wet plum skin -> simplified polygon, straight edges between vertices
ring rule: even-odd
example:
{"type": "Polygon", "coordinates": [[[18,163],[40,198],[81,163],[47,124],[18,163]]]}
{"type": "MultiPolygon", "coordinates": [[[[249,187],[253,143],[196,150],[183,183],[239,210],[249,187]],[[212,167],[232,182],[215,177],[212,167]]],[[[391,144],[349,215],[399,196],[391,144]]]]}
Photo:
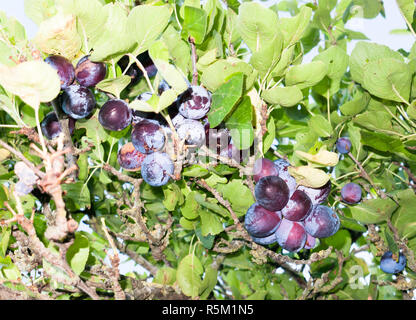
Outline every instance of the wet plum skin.
{"type": "Polygon", "coordinates": [[[178,108],[180,113],[186,118],[195,120],[203,118],[208,112],[210,108],[211,104],[211,96],[209,92],[204,88],[200,86],[191,86],[179,97],[178,102],[178,108]]]}
{"type": "Polygon", "coordinates": [[[260,158],[255,161],[253,171],[253,178],[255,182],[258,182],[262,177],[274,175],[278,176],[278,171],[276,166],[275,165],[271,160],[264,158],[260,158]]]}
{"type": "Polygon", "coordinates": [[[383,272],[391,274],[395,274],[399,273],[404,270],[404,269],[406,265],[406,257],[400,251],[399,255],[399,259],[397,262],[393,257],[393,253],[390,251],[386,251],[383,255],[380,261],[380,267],[383,272]]]}
{"type": "MultiPolygon", "coordinates": [[[[41,129],[44,136],[48,139],[53,139],[57,137],[58,137],[62,130],[59,122],[55,112],[51,112],[45,116],[41,123],[41,129]]],[[[75,127],[75,120],[71,118],[69,118],[68,127],[69,125],[69,129],[71,136],[74,131],[75,127]]]]}
{"type": "Polygon", "coordinates": [[[165,137],[162,128],[156,121],[150,120],[145,119],[136,124],[133,129],[132,134],[132,142],[135,148],[140,152],[145,154],[149,154],[160,150],[164,147],[165,141],[165,137]]]}
{"type": "Polygon", "coordinates": [[[246,229],[251,236],[256,237],[263,238],[270,235],[276,230],[279,225],[281,221],[281,214],[278,212],[273,212],[261,207],[258,203],[254,203],[248,210],[245,216],[245,220],[244,224],[246,229]]]}
{"type": "Polygon", "coordinates": [[[284,218],[275,232],[275,235],[278,243],[282,248],[287,250],[291,252],[296,252],[302,249],[306,243],[307,235],[305,229],[301,223],[285,219],[284,218]]]}
{"type": "Polygon", "coordinates": [[[337,151],[342,154],[346,154],[350,152],[351,148],[351,142],[348,138],[342,137],[337,140],[336,145],[337,151]]]}
{"type": "Polygon", "coordinates": [[[62,95],[62,109],[66,114],[75,119],[79,119],[87,117],[91,113],[94,108],[96,104],[95,98],[91,90],[86,87],[81,86],[76,84],[72,84],[72,85],[65,89],[62,95]]]}
{"type": "Polygon", "coordinates": [[[69,60],[62,56],[56,55],[52,55],[43,60],[56,70],[60,79],[61,85],[61,89],[64,89],[71,85],[74,81],[75,77],[75,70],[72,64],[69,60]]]}
{"type": "Polygon", "coordinates": [[[263,207],[271,211],[279,211],[288,203],[289,199],[289,189],[285,181],[277,176],[268,176],[260,179],[257,183],[255,187],[255,196],[259,204],[263,207]]]}
{"type": "Polygon", "coordinates": [[[146,156],[147,155],[143,154],[136,150],[131,142],[129,142],[122,146],[122,147],[119,151],[117,156],[118,162],[122,168],[128,171],[136,171],[140,170],[143,161],[146,156]]]}
{"type": "Polygon", "coordinates": [[[310,199],[307,194],[300,190],[296,190],[292,195],[285,207],[281,210],[284,217],[289,220],[294,221],[300,221],[304,219],[309,213],[312,207],[312,203],[310,199]]]}
{"type": "Polygon", "coordinates": [[[348,203],[349,204],[353,204],[358,203],[361,199],[362,195],[362,191],[360,186],[358,184],[354,183],[350,182],[352,183],[348,183],[342,187],[341,192],[341,196],[344,202],[348,203]]]}
{"type": "Polygon", "coordinates": [[[75,69],[75,77],[78,83],[83,86],[88,87],[93,87],[105,78],[107,72],[107,68],[105,64],[101,62],[94,62],[89,59],[89,56],[85,56],[79,60],[75,69]]]}
{"type": "Polygon", "coordinates": [[[298,186],[297,190],[300,190],[304,192],[308,195],[311,200],[313,205],[316,205],[324,203],[327,199],[330,193],[332,184],[331,185],[331,181],[328,181],[325,185],[320,188],[312,188],[304,186],[298,186]]]}
{"type": "Polygon", "coordinates": [[[152,186],[160,186],[164,185],[169,182],[170,177],[174,172],[174,165],[172,161],[166,153],[155,152],[146,156],[142,164],[141,173],[143,178],[145,182],[152,186]]]}
{"type": "Polygon", "coordinates": [[[118,99],[111,99],[106,102],[100,109],[98,116],[98,120],[105,129],[113,131],[120,131],[124,129],[130,125],[132,120],[132,113],[127,103],[122,100],[118,99]]]}
{"type": "Polygon", "coordinates": [[[316,238],[324,238],[329,237],[335,234],[338,230],[340,225],[340,221],[338,216],[332,209],[327,206],[321,205],[317,205],[312,208],[310,213],[303,222],[306,232],[312,236],[316,238]]]}

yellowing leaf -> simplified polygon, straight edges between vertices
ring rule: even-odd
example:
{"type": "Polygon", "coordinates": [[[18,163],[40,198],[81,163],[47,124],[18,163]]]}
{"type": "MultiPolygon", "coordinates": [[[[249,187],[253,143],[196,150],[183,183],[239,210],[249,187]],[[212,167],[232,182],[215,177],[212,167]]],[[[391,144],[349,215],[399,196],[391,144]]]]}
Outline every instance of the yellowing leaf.
{"type": "Polygon", "coordinates": [[[36,46],[42,51],[49,54],[55,54],[63,56],[71,60],[78,54],[81,48],[82,44],[80,37],[77,32],[76,19],[74,15],[66,15],[62,13],[58,13],[58,14],[44,21],[40,24],[39,29],[34,39],[36,46]]]}
{"type": "Polygon", "coordinates": [[[330,152],[324,149],[320,149],[318,153],[316,154],[311,154],[298,150],[296,152],[298,156],[307,161],[313,162],[314,164],[318,164],[324,166],[333,166],[337,165],[338,161],[339,161],[338,154],[333,152],[330,152]]]}
{"type": "Polygon", "coordinates": [[[7,150],[3,148],[0,148],[0,162],[1,162],[6,159],[10,156],[10,152],[7,150]]]}
{"type": "Polygon", "coordinates": [[[0,84],[9,92],[20,97],[24,102],[36,109],[39,107],[40,102],[47,102],[51,101],[59,94],[61,87],[60,80],[56,70],[43,61],[30,61],[24,62],[13,67],[9,67],[0,64],[0,84]]]}
{"type": "Polygon", "coordinates": [[[322,170],[308,166],[300,166],[298,167],[289,167],[289,173],[295,178],[297,183],[304,186],[313,188],[317,188],[321,187],[326,184],[331,177],[322,170]]]}

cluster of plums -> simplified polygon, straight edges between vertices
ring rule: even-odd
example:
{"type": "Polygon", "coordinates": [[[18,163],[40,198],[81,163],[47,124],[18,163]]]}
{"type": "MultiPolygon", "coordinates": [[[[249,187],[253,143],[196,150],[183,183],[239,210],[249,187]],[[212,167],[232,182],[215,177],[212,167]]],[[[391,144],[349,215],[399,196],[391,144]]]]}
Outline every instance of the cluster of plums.
{"type": "Polygon", "coordinates": [[[311,188],[296,184],[296,180],[290,175],[288,169],[290,165],[286,160],[279,159],[274,162],[268,159],[262,158],[256,160],[254,167],[255,195],[256,201],[248,210],[245,216],[245,228],[256,243],[263,245],[278,243],[282,248],[292,252],[296,252],[302,249],[312,249],[316,243],[316,238],[325,238],[333,235],[338,231],[340,224],[339,217],[330,207],[323,205],[332,189],[330,181],[320,188],[311,188]]]}
{"type": "MultiPolygon", "coordinates": [[[[164,117],[155,113],[132,110],[124,100],[111,98],[102,105],[98,114],[98,121],[106,130],[115,131],[121,131],[132,125],[131,141],[122,146],[118,153],[118,161],[121,167],[129,171],[141,171],[142,178],[152,186],[161,186],[166,184],[174,173],[174,165],[169,155],[165,152],[166,140],[172,132],[164,117]]],[[[83,57],[74,68],[71,62],[62,56],[53,55],[46,58],[45,62],[55,68],[60,78],[62,93],[57,100],[60,104],[62,111],[69,117],[69,128],[71,135],[74,130],[76,120],[88,117],[92,112],[96,104],[95,98],[91,88],[105,78],[107,70],[105,63],[91,61],[88,56],[83,57]]],[[[206,117],[211,105],[211,93],[201,86],[191,85],[186,91],[182,93],[168,109],[170,115],[174,115],[172,122],[179,139],[190,147],[199,147],[206,141],[208,124],[206,117]]],[[[41,123],[43,134],[49,139],[57,138],[62,130],[55,111],[45,116],[41,123]]],[[[158,71],[146,51],[137,57],[144,67],[149,77],[154,77],[158,71]]],[[[128,68],[126,73],[131,76],[133,82],[137,81],[143,74],[135,64],[128,68]]],[[[158,91],[159,95],[170,87],[163,79],[159,84],[158,91]]],[[[152,92],[144,92],[135,99],[146,101],[152,97],[152,92]]],[[[119,66],[127,68],[128,61],[124,58],[119,61],[119,66]]]]}

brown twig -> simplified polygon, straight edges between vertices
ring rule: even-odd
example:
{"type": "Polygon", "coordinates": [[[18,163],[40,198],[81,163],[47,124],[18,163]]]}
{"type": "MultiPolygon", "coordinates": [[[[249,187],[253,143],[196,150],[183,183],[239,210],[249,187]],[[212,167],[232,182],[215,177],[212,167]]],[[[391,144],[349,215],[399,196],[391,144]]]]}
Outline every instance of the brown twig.
{"type": "Polygon", "coordinates": [[[190,36],[188,39],[189,42],[191,46],[191,53],[193,70],[192,81],[192,85],[194,86],[198,85],[198,80],[197,61],[197,55],[196,51],[195,42],[194,38],[190,36]]]}

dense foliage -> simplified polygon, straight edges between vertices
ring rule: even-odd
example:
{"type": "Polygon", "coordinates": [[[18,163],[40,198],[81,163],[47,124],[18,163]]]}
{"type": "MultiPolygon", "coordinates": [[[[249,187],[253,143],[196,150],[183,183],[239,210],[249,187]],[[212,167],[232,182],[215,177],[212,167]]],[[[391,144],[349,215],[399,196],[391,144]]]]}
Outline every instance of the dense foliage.
{"type": "MultiPolygon", "coordinates": [[[[110,1],[106,0],[25,0],[25,13],[40,26],[37,35],[29,40],[20,22],[0,11],[0,299],[411,299],[416,285],[416,217],[414,210],[416,203],[416,101],[416,48],[396,51],[371,41],[362,33],[345,27],[350,18],[372,19],[385,14],[382,0],[277,1],[268,8],[260,2],[229,0],[110,1]],[[267,159],[259,172],[254,163],[261,158],[289,162],[284,178],[267,159]],[[137,264],[134,270],[124,271],[119,259],[126,256],[137,264]],[[316,229],[318,210],[332,227],[316,229]],[[302,239],[296,244],[288,240],[292,232],[302,232],[302,239]],[[266,209],[253,205],[259,200],[275,204],[266,209]],[[349,56],[346,44],[358,40],[349,56]],[[314,58],[304,62],[305,55],[315,54],[314,58]],[[273,241],[256,240],[272,235],[273,241]],[[269,191],[270,182],[278,189],[269,191]],[[260,218],[266,225],[255,225],[260,218]]],[[[396,0],[410,35],[416,36],[415,1],[396,0]]]]}

